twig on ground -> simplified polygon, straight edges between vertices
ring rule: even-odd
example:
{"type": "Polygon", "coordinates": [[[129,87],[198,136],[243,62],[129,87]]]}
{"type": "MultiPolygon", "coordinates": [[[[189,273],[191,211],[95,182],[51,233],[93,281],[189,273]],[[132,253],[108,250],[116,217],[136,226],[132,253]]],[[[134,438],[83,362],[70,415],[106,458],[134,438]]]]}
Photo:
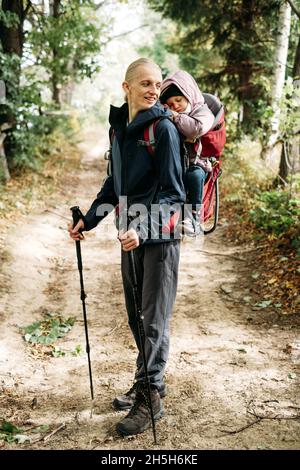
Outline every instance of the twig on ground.
{"type": "Polygon", "coordinates": [[[55,435],[58,432],[66,427],[66,424],[64,423],[63,422],[60,426],[47,435],[42,438],[43,441],[45,442],[52,438],[54,434],[55,435]]]}
{"type": "Polygon", "coordinates": [[[122,323],[118,323],[120,324],[117,324],[112,328],[105,334],[103,335],[105,336],[109,336],[111,334],[122,325],[122,323]]]}
{"type": "Polygon", "coordinates": [[[257,418],[256,420],[242,427],[235,430],[229,431],[231,430],[218,429],[222,432],[228,434],[236,434],[245,430],[261,421],[264,418],[257,418]]]}

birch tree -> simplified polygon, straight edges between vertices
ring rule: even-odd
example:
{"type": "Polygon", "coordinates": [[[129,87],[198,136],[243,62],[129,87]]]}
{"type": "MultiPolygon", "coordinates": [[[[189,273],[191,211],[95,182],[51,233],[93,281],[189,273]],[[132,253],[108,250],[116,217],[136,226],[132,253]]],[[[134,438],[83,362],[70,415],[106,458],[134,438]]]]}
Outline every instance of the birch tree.
{"type": "Polygon", "coordinates": [[[274,73],[272,81],[271,96],[271,102],[272,114],[270,120],[268,133],[266,143],[262,150],[262,156],[265,160],[270,162],[272,160],[275,146],[278,140],[279,135],[280,113],[280,101],[282,96],[285,79],[286,67],[288,51],[291,20],[291,6],[287,1],[283,1],[280,7],[278,23],[278,32],[274,60],[274,73]]]}
{"type": "MultiPolygon", "coordinates": [[[[300,130],[296,123],[295,129],[291,129],[292,135],[288,137],[284,135],[279,168],[279,184],[286,184],[288,177],[291,173],[300,171],[300,139],[299,134],[300,130]]],[[[293,70],[292,75],[294,82],[294,91],[300,88],[300,34],[298,34],[297,47],[295,53],[293,64],[293,70]]],[[[292,11],[297,17],[299,21],[300,18],[300,10],[292,0],[288,0],[288,2],[291,6],[292,11]]]]}

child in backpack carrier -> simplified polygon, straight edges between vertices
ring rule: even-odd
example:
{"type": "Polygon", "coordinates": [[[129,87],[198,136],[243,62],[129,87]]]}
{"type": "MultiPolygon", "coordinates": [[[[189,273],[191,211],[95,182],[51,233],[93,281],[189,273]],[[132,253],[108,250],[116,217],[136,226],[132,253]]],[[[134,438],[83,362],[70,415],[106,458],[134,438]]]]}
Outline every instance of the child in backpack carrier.
{"type": "Polygon", "coordinates": [[[183,233],[190,236],[194,236],[199,234],[201,230],[200,219],[204,184],[207,174],[213,170],[209,160],[200,158],[202,147],[200,137],[208,132],[211,128],[214,122],[215,117],[205,102],[204,98],[196,82],[192,76],[186,72],[180,70],[168,77],[162,82],[160,99],[161,103],[169,107],[173,115],[173,120],[179,131],[185,138],[185,146],[187,151],[188,161],[188,167],[184,178],[184,182],[187,195],[187,201],[191,206],[191,213],[185,214],[181,227],[183,233]]]}

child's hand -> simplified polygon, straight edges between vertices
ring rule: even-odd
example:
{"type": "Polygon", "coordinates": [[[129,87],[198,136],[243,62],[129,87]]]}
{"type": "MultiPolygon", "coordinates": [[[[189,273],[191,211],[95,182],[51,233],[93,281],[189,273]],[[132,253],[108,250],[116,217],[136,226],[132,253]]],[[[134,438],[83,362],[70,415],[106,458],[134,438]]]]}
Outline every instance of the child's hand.
{"type": "Polygon", "coordinates": [[[173,116],[173,120],[176,116],[178,116],[179,113],[175,111],[171,110],[173,116]]]}

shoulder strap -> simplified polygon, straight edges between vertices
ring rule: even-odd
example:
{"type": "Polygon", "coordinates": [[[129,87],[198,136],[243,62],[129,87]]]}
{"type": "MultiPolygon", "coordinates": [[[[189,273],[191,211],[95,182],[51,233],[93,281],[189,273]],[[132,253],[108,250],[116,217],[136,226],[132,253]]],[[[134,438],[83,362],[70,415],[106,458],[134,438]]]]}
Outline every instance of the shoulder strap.
{"type": "Polygon", "coordinates": [[[155,131],[157,126],[160,121],[160,118],[156,120],[152,121],[150,125],[144,129],[144,138],[143,145],[145,145],[150,155],[153,156],[155,155],[155,142],[156,144],[155,137],[155,131]]]}
{"type": "MultiPolygon", "coordinates": [[[[161,119],[156,119],[148,126],[144,130],[144,140],[138,141],[138,145],[146,146],[148,152],[151,156],[155,156],[155,146],[156,142],[155,137],[155,131],[157,126],[161,119]]],[[[184,173],[188,167],[188,152],[184,142],[183,136],[180,134],[180,152],[182,168],[184,173]]]]}
{"type": "Polygon", "coordinates": [[[217,96],[207,93],[203,93],[203,96],[205,100],[205,102],[213,114],[215,118],[210,130],[212,130],[218,125],[223,123],[224,119],[224,106],[217,96]]]}
{"type": "Polygon", "coordinates": [[[112,128],[109,129],[109,134],[110,146],[112,146],[113,140],[115,136],[115,130],[112,128]]]}

